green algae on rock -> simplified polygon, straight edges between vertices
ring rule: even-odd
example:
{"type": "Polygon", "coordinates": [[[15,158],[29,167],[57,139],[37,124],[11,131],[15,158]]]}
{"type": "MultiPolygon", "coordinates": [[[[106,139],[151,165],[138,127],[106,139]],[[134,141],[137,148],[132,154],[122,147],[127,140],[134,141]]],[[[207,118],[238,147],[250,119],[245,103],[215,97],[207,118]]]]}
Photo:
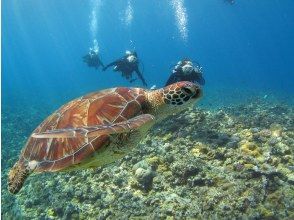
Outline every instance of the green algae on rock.
{"type": "MultiPolygon", "coordinates": [[[[2,188],[2,204],[6,203],[2,210],[2,217],[7,218],[17,214],[20,218],[71,219],[195,219],[227,218],[262,219],[292,219],[294,215],[294,181],[293,177],[294,157],[294,134],[293,130],[294,110],[290,107],[255,102],[247,105],[223,108],[214,112],[203,110],[191,109],[178,115],[173,119],[167,119],[153,130],[134,152],[113,164],[102,168],[78,172],[48,175],[33,177],[29,180],[27,185],[13,201],[6,190],[2,188]]],[[[13,138],[14,143],[20,141],[13,138]]]]}

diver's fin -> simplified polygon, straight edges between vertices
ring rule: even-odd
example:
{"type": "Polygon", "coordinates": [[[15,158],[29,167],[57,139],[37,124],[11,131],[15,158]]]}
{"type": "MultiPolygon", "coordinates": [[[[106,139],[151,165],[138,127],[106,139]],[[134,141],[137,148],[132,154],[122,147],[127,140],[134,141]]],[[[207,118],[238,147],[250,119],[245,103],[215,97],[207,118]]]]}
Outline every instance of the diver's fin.
{"type": "Polygon", "coordinates": [[[142,126],[142,125],[153,124],[155,120],[154,116],[149,114],[144,114],[137,116],[126,121],[121,122],[108,125],[102,125],[85,127],[81,127],[65,129],[59,129],[38,133],[33,133],[32,136],[34,138],[71,138],[84,137],[88,138],[89,137],[93,137],[101,135],[108,135],[116,133],[122,133],[129,132],[133,130],[135,130],[142,126]]]}

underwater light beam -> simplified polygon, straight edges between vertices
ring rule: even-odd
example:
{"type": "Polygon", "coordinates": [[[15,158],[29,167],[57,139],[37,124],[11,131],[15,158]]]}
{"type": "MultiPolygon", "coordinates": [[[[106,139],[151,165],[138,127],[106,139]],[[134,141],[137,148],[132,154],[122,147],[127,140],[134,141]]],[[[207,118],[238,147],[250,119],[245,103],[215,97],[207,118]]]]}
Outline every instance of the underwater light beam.
{"type": "Polygon", "coordinates": [[[184,0],[172,0],[171,3],[172,6],[174,10],[174,12],[176,19],[178,29],[182,38],[185,42],[188,40],[188,28],[187,30],[188,17],[186,11],[186,9],[184,5],[184,0]]]}

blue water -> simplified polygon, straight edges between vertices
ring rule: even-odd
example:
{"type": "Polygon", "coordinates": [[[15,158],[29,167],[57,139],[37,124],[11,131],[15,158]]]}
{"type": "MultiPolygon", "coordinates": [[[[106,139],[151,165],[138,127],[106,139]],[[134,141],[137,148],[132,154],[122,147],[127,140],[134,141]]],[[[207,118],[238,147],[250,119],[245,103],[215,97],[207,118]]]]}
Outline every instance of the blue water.
{"type": "MultiPolygon", "coordinates": [[[[90,92],[112,87],[122,86],[143,87],[140,80],[130,83],[110,68],[104,72],[87,66],[81,59],[93,45],[93,39],[97,40],[102,61],[107,64],[124,55],[126,50],[136,50],[142,65],[140,66],[149,88],[154,84],[158,88],[163,86],[171,73],[173,65],[183,58],[188,57],[202,65],[206,82],[203,98],[199,105],[202,109],[246,103],[247,98],[254,98],[285,103],[292,107],[294,102],[294,0],[238,0],[232,5],[223,0],[94,0],[90,1],[78,0],[52,0],[48,1],[32,0],[2,0],[2,81],[1,85],[2,99],[2,160],[3,174],[14,164],[25,141],[35,127],[48,115],[66,102],[90,92]],[[179,27],[178,22],[183,21],[175,12],[172,2],[176,4],[182,3],[184,23],[179,27]],[[126,11],[130,17],[127,22],[126,11]]],[[[6,211],[11,209],[20,210],[17,204],[4,188],[6,211]]],[[[36,201],[35,208],[43,202],[36,201]]],[[[2,184],[6,180],[6,176],[2,177],[2,184]]]]}
{"type": "MultiPolygon", "coordinates": [[[[233,6],[221,0],[204,1],[184,1],[184,7],[186,8],[188,37],[185,42],[177,28],[173,9],[169,1],[132,1],[133,17],[131,25],[127,26],[122,22],[127,1],[103,0],[97,15],[97,39],[100,49],[100,54],[104,63],[108,63],[122,56],[127,49],[135,49],[141,61],[144,65],[144,75],[149,85],[155,84],[159,87],[163,86],[171,71],[171,66],[184,57],[189,57],[199,62],[203,67],[206,80],[205,93],[209,95],[213,91],[233,91],[238,90],[246,92],[259,91],[265,94],[271,93],[287,100],[293,98],[288,94],[294,94],[294,58],[293,54],[294,44],[294,2],[290,0],[237,1],[233,6]]],[[[2,2],[2,83],[3,105],[11,100],[18,102],[28,102],[32,101],[36,104],[62,103],[87,92],[115,86],[141,86],[139,81],[133,84],[129,83],[118,74],[111,71],[103,72],[87,67],[80,58],[88,52],[88,48],[92,46],[92,40],[90,27],[91,13],[93,6],[90,1],[61,1],[57,0],[47,1],[38,1],[34,0],[22,1],[11,0],[2,2]]]]}

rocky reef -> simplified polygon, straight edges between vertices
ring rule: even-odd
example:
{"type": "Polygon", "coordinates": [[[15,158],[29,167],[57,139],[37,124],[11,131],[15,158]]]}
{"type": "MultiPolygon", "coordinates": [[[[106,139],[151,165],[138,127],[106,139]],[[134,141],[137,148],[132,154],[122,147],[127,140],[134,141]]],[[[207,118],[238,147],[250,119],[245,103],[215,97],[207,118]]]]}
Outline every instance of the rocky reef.
{"type": "MultiPolygon", "coordinates": [[[[6,187],[7,170],[16,159],[17,153],[7,150],[2,150],[2,206],[2,219],[22,218],[27,219],[183,219],[244,219],[294,219],[294,112],[292,107],[285,105],[262,102],[257,101],[231,107],[225,107],[214,111],[195,109],[190,109],[164,121],[153,129],[134,151],[119,161],[106,167],[66,173],[45,174],[32,176],[28,179],[23,189],[15,196],[8,194],[6,187]],[[3,162],[7,156],[9,161],[3,162]]],[[[18,145],[24,143],[25,138],[21,135],[9,130],[9,125],[5,124],[6,128],[2,131],[4,136],[11,132],[15,133],[3,144],[18,145]],[[16,140],[19,135],[24,138],[16,140]]]]}

